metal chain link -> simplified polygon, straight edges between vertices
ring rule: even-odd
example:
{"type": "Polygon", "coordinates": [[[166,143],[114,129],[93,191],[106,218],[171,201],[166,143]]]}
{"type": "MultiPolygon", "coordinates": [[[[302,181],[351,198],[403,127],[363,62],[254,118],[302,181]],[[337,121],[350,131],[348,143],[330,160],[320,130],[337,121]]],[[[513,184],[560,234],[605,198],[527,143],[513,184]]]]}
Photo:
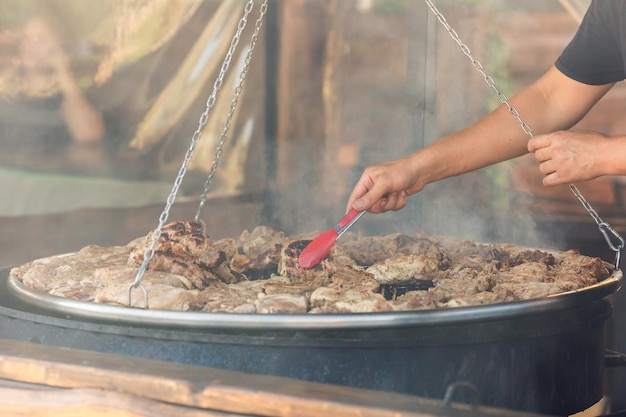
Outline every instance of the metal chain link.
{"type": "Polygon", "coordinates": [[[250,43],[249,49],[244,61],[243,67],[239,77],[239,83],[235,89],[234,95],[220,139],[219,143],[216,149],[215,156],[211,166],[210,171],[207,177],[201,197],[195,216],[195,220],[199,221],[202,210],[206,202],[208,193],[212,185],[217,167],[223,152],[223,147],[227,138],[227,134],[232,122],[233,116],[238,103],[239,97],[243,89],[243,85],[247,76],[252,55],[257,42],[259,33],[263,22],[264,17],[267,11],[267,0],[261,5],[259,16],[255,23],[255,28],[250,43]]]}
{"type": "MultiPolygon", "coordinates": [[[[150,261],[153,257],[155,253],[155,248],[161,233],[163,227],[169,216],[170,211],[194,153],[197,145],[201,137],[202,130],[208,121],[210,111],[213,107],[216,101],[217,93],[222,86],[225,75],[229,67],[233,55],[240,40],[241,34],[246,26],[248,20],[248,16],[251,12],[254,6],[255,0],[248,0],[244,8],[243,14],[239,21],[237,28],[221,66],[220,71],[214,83],[212,92],[208,98],[206,103],[206,107],[199,120],[197,129],[193,134],[189,148],[187,150],[171,191],[167,198],[165,206],[160,216],[158,225],[152,233],[150,244],[144,252],[143,260],[135,279],[129,288],[129,305],[131,305],[131,294],[132,289],[141,286],[141,281],[150,261]]],[[[145,290],[142,285],[146,299],[145,306],[147,309],[147,296],[145,290]]]]}
{"type": "MultiPolygon", "coordinates": [[[[491,76],[487,74],[482,65],[472,54],[468,46],[463,43],[457,33],[448,23],[443,14],[439,11],[431,0],[424,0],[433,13],[462,51],[470,60],[474,67],[483,77],[487,85],[494,90],[498,98],[508,109],[513,118],[518,121],[522,129],[529,137],[533,137],[532,131],[528,124],[522,119],[517,109],[511,105],[506,95],[499,90],[495,82],[491,76]]],[[[624,247],[625,243],[623,237],[608,224],[604,222],[574,184],[569,184],[570,189],[597,224],[600,231],[603,235],[608,245],[615,253],[615,268],[619,270],[621,255],[621,251],[624,247]],[[614,243],[613,238],[618,243],[614,243]]]]}

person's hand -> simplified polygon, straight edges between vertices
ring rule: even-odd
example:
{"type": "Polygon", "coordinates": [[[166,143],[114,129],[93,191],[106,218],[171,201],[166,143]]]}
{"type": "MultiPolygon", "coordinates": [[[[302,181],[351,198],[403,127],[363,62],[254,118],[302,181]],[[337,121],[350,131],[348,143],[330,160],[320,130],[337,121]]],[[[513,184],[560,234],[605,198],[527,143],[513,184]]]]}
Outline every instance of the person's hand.
{"type": "Polygon", "coordinates": [[[553,133],[535,136],[528,141],[528,151],[534,154],[535,159],[539,162],[539,169],[544,176],[543,184],[547,186],[579,182],[593,179],[605,174],[602,160],[602,155],[611,152],[611,138],[598,132],[570,130],[572,131],[558,131],[553,133]]]}
{"type": "Polygon", "coordinates": [[[406,206],[408,196],[418,192],[426,185],[420,181],[412,156],[383,163],[366,168],[355,186],[349,198],[347,209],[367,210],[373,213],[380,213],[392,210],[399,210],[406,206]]]}

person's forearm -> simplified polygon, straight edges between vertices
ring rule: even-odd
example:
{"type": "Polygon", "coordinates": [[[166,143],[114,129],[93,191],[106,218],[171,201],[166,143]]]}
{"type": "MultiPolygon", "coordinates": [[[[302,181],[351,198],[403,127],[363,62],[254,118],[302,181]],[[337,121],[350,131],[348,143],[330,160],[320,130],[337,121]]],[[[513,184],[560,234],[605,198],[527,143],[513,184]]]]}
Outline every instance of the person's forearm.
{"type": "MultiPolygon", "coordinates": [[[[522,128],[519,121],[514,118],[506,105],[501,105],[487,116],[462,130],[442,138],[410,157],[425,176],[421,181],[428,183],[472,171],[525,154],[527,150],[527,142],[530,137],[522,128]]],[[[556,68],[552,68],[541,78],[508,100],[534,135],[570,128],[578,122],[599,99],[609,90],[611,86],[589,86],[578,83],[564,76],[556,68]]]]}
{"type": "MultiPolygon", "coordinates": [[[[532,140],[513,116],[506,105],[502,105],[487,116],[459,132],[443,137],[424,148],[406,157],[368,167],[364,170],[349,197],[347,209],[368,210],[375,213],[401,209],[406,205],[408,197],[419,192],[429,183],[465,173],[528,153],[532,140]]],[[[513,97],[509,101],[532,131],[533,135],[571,128],[610,88],[611,84],[596,86],[585,85],[568,78],[553,67],[537,81],[513,97]]],[[[549,164],[541,163],[542,171],[554,172],[549,164]]],[[[579,173],[567,172],[568,177],[582,177],[579,173]]],[[[615,166],[621,166],[622,161],[614,161],[615,166]]],[[[594,173],[587,173],[583,177],[590,177],[594,173]]],[[[549,156],[540,159],[547,160],[549,156]]]]}
{"type": "MultiPolygon", "coordinates": [[[[441,138],[412,156],[420,167],[420,172],[424,173],[427,177],[423,179],[426,184],[453,176],[462,174],[519,156],[527,152],[526,142],[529,137],[522,129],[520,123],[514,119],[506,106],[502,105],[484,118],[469,126],[459,131],[441,138]]],[[[540,112],[536,114],[518,110],[529,124],[538,117],[540,112]]],[[[532,98],[533,92],[529,91],[523,98],[527,100],[541,100],[540,95],[532,98]]],[[[533,109],[518,100],[517,105],[533,109]]],[[[541,107],[537,103],[535,108],[541,107]]],[[[511,104],[516,100],[512,99],[511,104]]]]}

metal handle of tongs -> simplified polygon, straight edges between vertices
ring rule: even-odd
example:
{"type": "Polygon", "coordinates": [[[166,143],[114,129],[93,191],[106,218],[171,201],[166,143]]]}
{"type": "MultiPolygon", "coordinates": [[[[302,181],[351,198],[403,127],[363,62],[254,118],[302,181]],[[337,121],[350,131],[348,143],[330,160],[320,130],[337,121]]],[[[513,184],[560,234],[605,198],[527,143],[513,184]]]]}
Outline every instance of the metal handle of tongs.
{"type": "MultiPolygon", "coordinates": [[[[474,67],[483,77],[486,83],[496,94],[501,103],[507,107],[511,115],[520,125],[522,129],[528,136],[532,138],[533,134],[529,125],[522,119],[520,114],[517,109],[510,104],[506,95],[498,89],[493,78],[487,74],[483,66],[472,54],[468,46],[462,42],[457,32],[452,28],[443,15],[434,4],[432,0],[424,0],[437,19],[447,31],[452,39],[457,43],[463,53],[471,62],[474,67]]],[[[575,185],[569,184],[570,189],[578,199],[597,224],[609,247],[616,253],[614,266],[616,270],[620,268],[621,252],[624,247],[624,240],[621,235],[614,230],[610,225],[602,220],[592,207],[590,203],[585,199],[575,185]],[[618,243],[614,244],[613,237],[618,243]]]]}
{"type": "Polygon", "coordinates": [[[365,211],[360,211],[356,216],[351,219],[348,223],[342,226],[340,230],[338,230],[338,234],[336,238],[337,239],[338,239],[353,225],[367,212],[365,211]]]}

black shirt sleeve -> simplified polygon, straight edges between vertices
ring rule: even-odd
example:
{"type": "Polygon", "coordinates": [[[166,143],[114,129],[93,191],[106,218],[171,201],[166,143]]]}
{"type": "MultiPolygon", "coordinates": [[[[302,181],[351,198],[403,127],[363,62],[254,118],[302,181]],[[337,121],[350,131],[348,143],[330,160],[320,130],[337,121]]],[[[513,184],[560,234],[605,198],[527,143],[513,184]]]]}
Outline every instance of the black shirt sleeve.
{"type": "Polygon", "coordinates": [[[621,36],[622,31],[626,26],[623,22],[624,1],[612,0],[593,0],[583,19],[577,33],[554,64],[565,75],[575,80],[586,84],[599,85],[620,81],[626,78],[624,66],[624,50],[622,45],[621,36]]]}

